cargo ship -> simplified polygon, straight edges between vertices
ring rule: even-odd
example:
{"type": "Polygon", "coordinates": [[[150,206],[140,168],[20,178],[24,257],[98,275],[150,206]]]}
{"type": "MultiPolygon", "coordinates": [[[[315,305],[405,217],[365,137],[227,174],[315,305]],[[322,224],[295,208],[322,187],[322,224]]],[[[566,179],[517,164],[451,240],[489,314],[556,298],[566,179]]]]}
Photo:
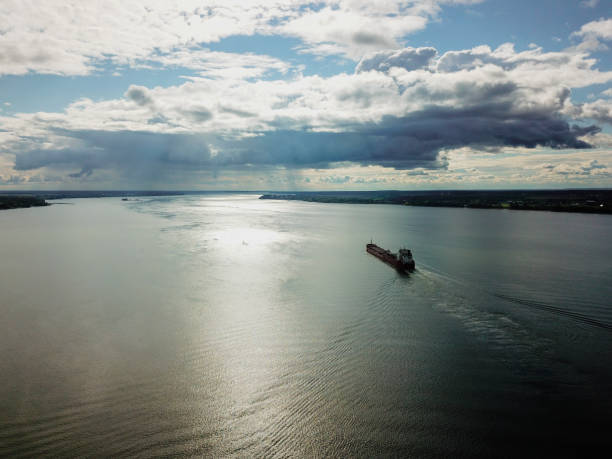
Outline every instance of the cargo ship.
{"type": "Polygon", "coordinates": [[[388,250],[382,248],[371,242],[366,245],[366,251],[393,267],[400,272],[411,271],[415,270],[415,263],[413,259],[411,251],[408,249],[400,249],[398,254],[393,253],[388,250]]]}

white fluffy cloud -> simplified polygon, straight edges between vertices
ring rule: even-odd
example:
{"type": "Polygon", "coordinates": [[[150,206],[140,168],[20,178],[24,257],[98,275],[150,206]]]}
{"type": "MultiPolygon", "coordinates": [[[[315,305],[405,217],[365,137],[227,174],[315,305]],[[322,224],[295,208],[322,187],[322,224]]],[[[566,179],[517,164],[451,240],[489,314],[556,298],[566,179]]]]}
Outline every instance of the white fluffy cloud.
{"type": "Polygon", "coordinates": [[[590,22],[582,26],[580,30],[574,33],[579,36],[594,36],[601,39],[606,40],[612,40],[612,19],[606,19],[602,18],[599,20],[590,22]]]}
{"type": "Polygon", "coordinates": [[[581,29],[573,33],[571,37],[579,37],[582,41],[577,47],[578,50],[593,51],[597,50],[601,51],[609,49],[603,42],[606,42],[612,40],[612,19],[601,18],[600,20],[590,22],[582,26],[581,29]]]}
{"type": "Polygon", "coordinates": [[[608,99],[600,99],[593,102],[578,105],[573,107],[572,114],[577,118],[592,119],[602,123],[606,123],[612,125],[612,100],[608,99]]]}
{"type": "Polygon", "coordinates": [[[364,3],[352,1],[344,1],[334,5],[315,10],[308,10],[302,15],[289,21],[281,27],[281,32],[285,34],[299,37],[305,44],[304,50],[322,54],[337,54],[342,53],[353,59],[359,59],[364,52],[379,49],[398,48],[398,41],[401,37],[424,28],[428,20],[427,16],[402,12],[400,8],[402,2],[381,2],[381,5],[372,2],[364,3]]]}
{"type": "Polygon", "coordinates": [[[303,50],[315,53],[342,54],[358,60],[366,51],[398,47],[402,37],[424,27],[429,20],[437,14],[441,4],[472,4],[482,0],[387,0],[376,2],[356,0],[332,0],[314,3],[304,0],[147,0],[107,0],[103,2],[82,2],[75,0],[3,0],[0,18],[0,74],[24,74],[30,72],[70,75],[86,75],[110,61],[113,65],[144,65],[149,61],[201,69],[206,60],[216,58],[205,54],[202,61],[196,52],[200,47],[233,35],[278,34],[300,38],[304,42],[303,50]]]}
{"type": "MultiPolygon", "coordinates": [[[[88,2],[56,0],[3,0],[0,18],[0,73],[19,74],[32,72],[80,75],[91,73],[102,61],[109,60],[118,65],[154,61],[202,43],[210,43],[235,34],[250,34],[268,31],[270,21],[293,12],[300,2],[289,0],[258,2],[184,0],[180,1],[152,0],[146,2],[110,0],[103,2],[88,2]]],[[[198,60],[190,59],[180,63],[189,64],[198,60]]]]}

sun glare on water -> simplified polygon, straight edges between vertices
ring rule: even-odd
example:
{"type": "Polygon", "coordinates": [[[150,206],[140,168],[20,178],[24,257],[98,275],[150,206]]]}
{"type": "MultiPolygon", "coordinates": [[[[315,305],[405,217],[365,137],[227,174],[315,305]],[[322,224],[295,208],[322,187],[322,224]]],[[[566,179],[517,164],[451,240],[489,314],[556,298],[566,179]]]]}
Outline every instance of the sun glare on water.
{"type": "Polygon", "coordinates": [[[279,232],[267,229],[242,227],[230,229],[220,232],[214,233],[213,237],[215,241],[229,247],[246,246],[260,247],[275,242],[280,242],[283,236],[279,232]]]}

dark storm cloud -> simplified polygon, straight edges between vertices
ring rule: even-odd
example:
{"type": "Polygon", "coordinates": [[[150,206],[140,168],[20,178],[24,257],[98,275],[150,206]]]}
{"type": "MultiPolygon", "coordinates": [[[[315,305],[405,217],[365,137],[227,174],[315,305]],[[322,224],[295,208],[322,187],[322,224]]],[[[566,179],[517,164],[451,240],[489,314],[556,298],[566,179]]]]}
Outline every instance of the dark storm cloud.
{"type": "Polygon", "coordinates": [[[81,151],[67,148],[65,149],[33,149],[16,154],[14,170],[30,170],[48,166],[78,165],[90,164],[96,162],[97,158],[95,154],[84,149],[81,151]]]}
{"type": "Polygon", "coordinates": [[[68,175],[74,178],[87,177],[96,169],[117,169],[128,174],[159,170],[165,168],[190,169],[207,167],[210,163],[210,150],[201,136],[181,134],[165,134],[125,131],[80,131],[54,130],[55,133],[72,140],[75,146],[69,148],[52,150],[46,149],[33,149],[17,153],[14,168],[18,170],[30,170],[46,167],[61,169],[75,168],[80,171],[68,175]]]}
{"type": "Polygon", "coordinates": [[[326,168],[335,163],[348,161],[365,164],[374,164],[405,168],[428,167],[438,167],[438,152],[431,148],[414,148],[412,138],[400,134],[386,133],[384,128],[362,131],[337,133],[283,130],[269,132],[259,136],[236,141],[226,141],[222,152],[216,159],[216,163],[221,166],[235,166],[247,164],[258,165],[280,165],[291,168],[310,167],[326,168]]]}
{"type": "Polygon", "coordinates": [[[89,167],[83,167],[80,172],[72,173],[68,174],[69,177],[74,178],[85,178],[91,176],[93,172],[93,169],[89,167]]]}
{"type": "Polygon", "coordinates": [[[117,169],[129,175],[139,170],[162,170],[166,169],[195,170],[260,166],[283,166],[291,168],[314,167],[331,167],[334,163],[351,162],[366,165],[378,165],[403,169],[427,168],[431,169],[446,167],[445,158],[439,153],[444,149],[464,147],[486,148],[508,146],[533,148],[539,147],[583,149],[591,146],[579,138],[599,131],[597,126],[570,126],[565,120],[539,112],[512,114],[510,103],[482,104],[466,109],[432,107],[402,118],[386,117],[379,123],[344,126],[344,132],[316,132],[283,128],[244,138],[228,139],[213,136],[123,131],[114,132],[98,131],[54,131],[70,140],[79,147],[56,150],[35,149],[16,154],[15,170],[29,170],[44,167],[78,169],[72,177],[86,177],[95,169],[117,169]],[[215,154],[211,153],[209,145],[214,145],[215,154]]]}
{"type": "Polygon", "coordinates": [[[378,124],[353,126],[349,132],[335,133],[282,130],[269,132],[259,136],[226,143],[217,159],[226,165],[253,164],[283,165],[289,167],[317,166],[324,167],[331,163],[348,161],[367,165],[372,164],[404,169],[445,167],[444,159],[439,156],[440,150],[470,146],[476,147],[507,146],[534,148],[540,146],[554,148],[590,148],[589,144],[578,138],[599,131],[597,126],[578,127],[570,125],[562,119],[539,114],[508,116],[508,106],[476,106],[468,110],[432,108],[404,118],[388,117],[378,124]]]}

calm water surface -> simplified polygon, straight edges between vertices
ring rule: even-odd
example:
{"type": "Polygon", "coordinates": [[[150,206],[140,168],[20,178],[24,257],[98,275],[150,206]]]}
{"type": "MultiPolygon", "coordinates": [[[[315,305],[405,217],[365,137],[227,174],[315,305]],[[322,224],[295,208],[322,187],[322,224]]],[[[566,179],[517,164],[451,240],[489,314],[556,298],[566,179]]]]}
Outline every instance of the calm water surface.
{"type": "Polygon", "coordinates": [[[612,408],[612,217],[538,212],[324,204],[257,200],[257,195],[209,194],[122,202],[118,198],[75,200],[45,208],[0,212],[0,455],[21,456],[313,456],[513,457],[531,455],[579,456],[612,443],[608,429],[612,408]],[[364,251],[370,238],[393,251],[405,244],[414,251],[418,271],[403,277],[364,251]]]}

